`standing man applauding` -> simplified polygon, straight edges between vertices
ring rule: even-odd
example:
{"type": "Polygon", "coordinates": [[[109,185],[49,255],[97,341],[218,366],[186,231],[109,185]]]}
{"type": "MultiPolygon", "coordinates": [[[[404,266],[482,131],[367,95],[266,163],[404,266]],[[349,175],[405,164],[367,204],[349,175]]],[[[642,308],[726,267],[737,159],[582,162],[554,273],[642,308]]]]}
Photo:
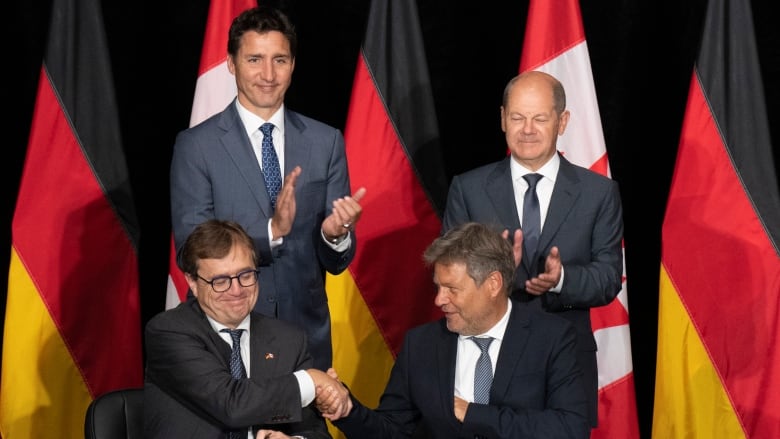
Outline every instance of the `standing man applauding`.
{"type": "Polygon", "coordinates": [[[363,211],[359,203],[365,192],[362,188],[351,196],[344,140],[339,130],[288,109],[284,105],[285,94],[291,83],[296,58],[297,38],[293,25],[281,11],[266,5],[244,11],[235,18],[229,30],[227,64],[236,81],[238,96],[226,109],[198,125],[183,131],[177,136],[171,168],[171,205],[174,240],[179,258],[183,244],[196,225],[210,219],[232,220],[240,224],[253,239],[261,261],[260,281],[264,293],[255,306],[259,312],[299,325],[308,335],[315,367],[325,371],[332,364],[331,323],[325,287],[325,273],[340,274],[355,257],[356,239],[353,230],[363,211]]]}
{"type": "Polygon", "coordinates": [[[607,305],[615,299],[622,287],[623,259],[622,247],[623,229],[621,202],[617,182],[571,163],[556,150],[558,136],[563,135],[570,116],[563,86],[555,77],[543,72],[531,70],[513,78],[506,86],[501,107],[501,124],[511,156],[455,177],[450,187],[443,223],[444,231],[464,222],[475,221],[497,227],[513,240],[517,267],[513,297],[534,307],[569,319],[577,330],[578,362],[584,373],[584,386],[588,401],[588,416],[592,427],[598,426],[598,380],[596,352],[597,347],[590,320],[590,308],[607,305]]]}

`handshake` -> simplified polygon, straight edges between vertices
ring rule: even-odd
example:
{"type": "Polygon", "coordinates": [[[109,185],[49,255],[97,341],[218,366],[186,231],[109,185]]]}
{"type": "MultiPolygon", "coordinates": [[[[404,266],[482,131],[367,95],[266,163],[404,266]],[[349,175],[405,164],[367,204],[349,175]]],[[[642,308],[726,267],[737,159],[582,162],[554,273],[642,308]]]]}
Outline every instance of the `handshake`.
{"type": "Polygon", "coordinates": [[[316,407],[321,413],[323,417],[331,421],[339,419],[348,415],[353,406],[348,390],[341,381],[339,381],[337,373],[333,368],[329,368],[327,372],[323,372],[317,369],[308,369],[307,372],[314,381],[316,391],[315,402],[316,407]]]}

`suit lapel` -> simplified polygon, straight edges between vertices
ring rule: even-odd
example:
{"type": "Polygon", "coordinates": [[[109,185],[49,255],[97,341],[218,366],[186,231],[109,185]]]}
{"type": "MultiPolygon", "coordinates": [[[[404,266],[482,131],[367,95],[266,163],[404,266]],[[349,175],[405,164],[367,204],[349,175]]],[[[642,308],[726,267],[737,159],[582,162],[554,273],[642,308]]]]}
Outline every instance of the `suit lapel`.
{"type": "Polygon", "coordinates": [[[548,248],[559,229],[566,219],[575,204],[576,199],[580,196],[581,190],[580,180],[577,176],[573,165],[561,156],[560,159],[560,165],[558,173],[551,197],[549,206],[539,243],[539,250],[548,248]]]}
{"type": "Polygon", "coordinates": [[[273,216],[269,195],[266,189],[261,168],[237,111],[234,100],[221,115],[218,125],[225,131],[220,140],[222,146],[250,188],[255,200],[266,217],[273,216]]]}
{"type": "Polygon", "coordinates": [[[224,361],[225,366],[229,371],[229,361],[232,349],[232,346],[225,341],[214,329],[209,322],[201,307],[195,299],[190,299],[189,305],[195,317],[197,327],[203,332],[214,347],[219,355],[224,361]]]}
{"type": "Polygon", "coordinates": [[[296,187],[298,190],[306,184],[309,175],[306,171],[312,156],[312,140],[308,139],[305,133],[305,127],[296,112],[285,110],[285,134],[284,159],[285,167],[283,177],[289,173],[296,166],[301,166],[303,171],[299,177],[296,187]]]}
{"type": "Polygon", "coordinates": [[[529,335],[528,324],[529,326],[529,311],[526,304],[512,301],[512,309],[500,350],[495,370],[495,375],[492,384],[490,402],[506,400],[506,393],[510,387],[510,383],[527,343],[529,335]]]}
{"type": "Polygon", "coordinates": [[[493,206],[493,209],[500,221],[512,232],[520,227],[519,215],[517,211],[511,175],[509,158],[499,162],[493,171],[489,173],[486,179],[486,192],[493,206]]]}
{"type": "MultiPolygon", "coordinates": [[[[495,170],[488,175],[486,187],[494,209],[501,222],[506,226],[512,237],[515,230],[521,227],[514,191],[514,186],[511,175],[510,163],[511,157],[507,157],[496,166],[495,170]]],[[[520,261],[526,273],[526,277],[532,272],[531,267],[532,262],[525,257],[520,261]]]]}
{"type": "Polygon", "coordinates": [[[454,404],[454,390],[455,368],[457,353],[458,334],[452,332],[447,329],[445,320],[439,321],[442,341],[434,344],[438,346],[437,353],[437,362],[435,369],[441,372],[437,374],[439,378],[438,387],[440,395],[448,395],[442,399],[446,407],[443,409],[451,411],[454,404]]]}

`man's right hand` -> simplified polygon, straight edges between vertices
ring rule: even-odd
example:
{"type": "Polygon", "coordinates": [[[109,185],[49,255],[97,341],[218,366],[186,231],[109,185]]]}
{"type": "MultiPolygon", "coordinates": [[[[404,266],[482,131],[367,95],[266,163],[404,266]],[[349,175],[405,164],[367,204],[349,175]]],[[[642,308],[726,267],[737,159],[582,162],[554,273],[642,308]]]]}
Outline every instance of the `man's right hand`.
{"type": "Polygon", "coordinates": [[[298,177],[302,171],[301,166],[296,166],[290,173],[286,175],[277,198],[276,208],[271,222],[272,240],[276,240],[289,234],[291,230],[296,213],[295,186],[298,177]]]}
{"type": "MultiPolygon", "coordinates": [[[[522,241],[523,241],[521,229],[516,229],[514,233],[513,239],[511,242],[513,246],[513,253],[515,265],[516,269],[520,264],[522,256],[522,241]]],[[[502,237],[505,239],[509,239],[509,230],[505,229],[502,233],[502,237]]]]}
{"type": "Polygon", "coordinates": [[[308,369],[307,371],[314,381],[316,391],[315,404],[324,417],[332,421],[347,416],[352,408],[352,401],[346,388],[339,380],[335,370],[331,368],[327,373],[321,371],[317,369],[308,369]]]}

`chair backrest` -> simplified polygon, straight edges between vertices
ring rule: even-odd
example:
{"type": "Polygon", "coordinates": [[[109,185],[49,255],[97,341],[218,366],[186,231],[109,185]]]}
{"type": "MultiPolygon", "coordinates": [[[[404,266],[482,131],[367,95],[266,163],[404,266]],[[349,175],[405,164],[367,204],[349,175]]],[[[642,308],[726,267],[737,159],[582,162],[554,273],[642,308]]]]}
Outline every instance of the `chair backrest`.
{"type": "Polygon", "coordinates": [[[85,439],[143,439],[143,388],[129,388],[108,392],[98,397],[91,402],[85,415],[85,439]]]}

